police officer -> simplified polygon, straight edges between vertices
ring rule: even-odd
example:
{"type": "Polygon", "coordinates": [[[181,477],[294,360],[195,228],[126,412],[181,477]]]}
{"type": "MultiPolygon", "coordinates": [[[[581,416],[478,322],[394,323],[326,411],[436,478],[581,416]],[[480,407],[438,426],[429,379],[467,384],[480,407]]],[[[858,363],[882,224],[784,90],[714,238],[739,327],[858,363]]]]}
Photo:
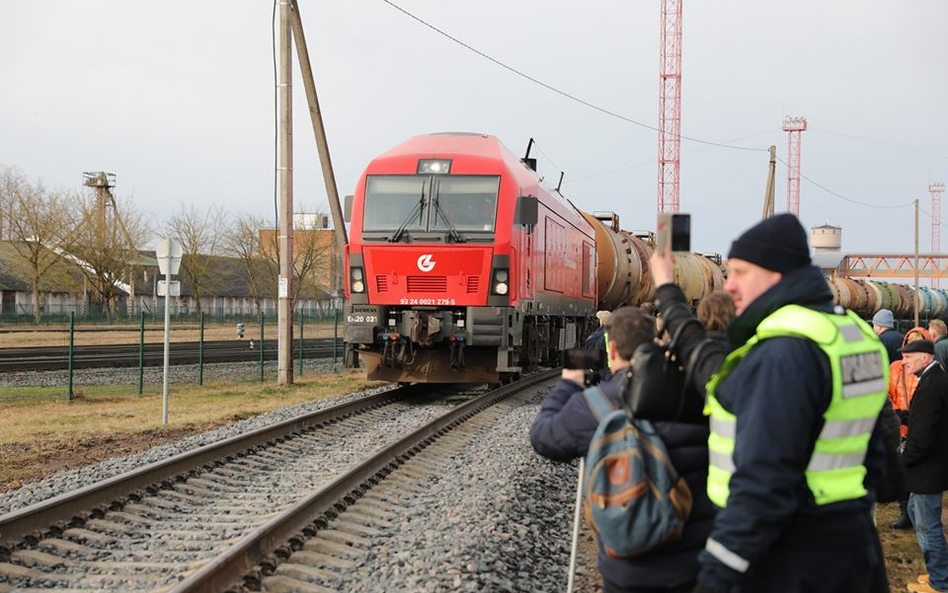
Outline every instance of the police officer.
{"type": "MultiPolygon", "coordinates": [[[[701,558],[697,592],[840,593],[887,590],[881,548],[871,518],[871,492],[884,472],[885,455],[880,418],[888,380],[885,350],[869,326],[853,314],[832,306],[832,295],[820,270],[811,265],[806,232],[796,217],[786,214],[767,219],[743,233],[730,247],[726,289],[734,298],[738,318],[727,328],[731,350],[704,348],[691,363],[700,383],[706,383],[707,411],[710,415],[708,494],[719,510],[701,558]]],[[[672,283],[672,254],[655,254],[651,260],[658,307],[672,333],[691,316],[680,289],[672,283]]],[[[678,340],[679,359],[687,360],[704,338],[702,330],[690,323],[678,340]]]]}

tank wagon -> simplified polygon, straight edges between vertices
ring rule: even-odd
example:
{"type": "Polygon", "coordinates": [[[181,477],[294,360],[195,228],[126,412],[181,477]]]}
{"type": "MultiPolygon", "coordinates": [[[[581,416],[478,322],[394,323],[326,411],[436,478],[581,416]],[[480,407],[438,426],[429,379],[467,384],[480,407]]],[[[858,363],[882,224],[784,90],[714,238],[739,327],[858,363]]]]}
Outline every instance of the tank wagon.
{"type": "MultiPolygon", "coordinates": [[[[346,363],[351,366],[363,359],[370,378],[402,382],[501,382],[542,361],[556,360],[561,350],[579,345],[596,326],[595,311],[651,300],[654,290],[646,264],[652,249],[652,236],[621,231],[617,215],[579,211],[558,192],[543,187],[531,161],[517,157],[494,136],[466,133],[445,133],[416,136],[373,160],[360,178],[352,197],[347,197],[346,216],[352,227],[344,258],[346,272],[346,363]]],[[[694,254],[677,254],[676,279],[693,302],[724,284],[720,260],[694,254]]]]}
{"type": "MultiPolygon", "coordinates": [[[[868,318],[881,309],[890,309],[898,320],[913,318],[916,295],[914,289],[905,285],[869,280],[854,279],[838,276],[829,276],[827,281],[833,294],[835,303],[852,310],[868,318]]],[[[920,318],[931,319],[948,313],[948,290],[925,287],[919,287],[917,298],[920,318]]]]}

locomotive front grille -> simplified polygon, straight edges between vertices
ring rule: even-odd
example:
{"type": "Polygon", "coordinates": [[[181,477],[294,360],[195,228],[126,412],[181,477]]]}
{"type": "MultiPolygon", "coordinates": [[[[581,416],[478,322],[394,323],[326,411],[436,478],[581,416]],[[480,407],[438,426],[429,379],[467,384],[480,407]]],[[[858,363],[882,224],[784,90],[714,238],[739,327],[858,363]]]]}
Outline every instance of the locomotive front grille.
{"type": "Polygon", "coordinates": [[[377,291],[380,292],[388,292],[388,281],[387,276],[383,275],[377,275],[376,279],[377,291]]]}
{"type": "Polygon", "coordinates": [[[469,276],[467,279],[466,292],[469,294],[474,294],[478,292],[479,284],[479,276],[469,276]]]}
{"type": "Polygon", "coordinates": [[[442,293],[447,292],[447,276],[407,276],[407,293],[414,293],[423,292],[430,293],[442,293]]]}

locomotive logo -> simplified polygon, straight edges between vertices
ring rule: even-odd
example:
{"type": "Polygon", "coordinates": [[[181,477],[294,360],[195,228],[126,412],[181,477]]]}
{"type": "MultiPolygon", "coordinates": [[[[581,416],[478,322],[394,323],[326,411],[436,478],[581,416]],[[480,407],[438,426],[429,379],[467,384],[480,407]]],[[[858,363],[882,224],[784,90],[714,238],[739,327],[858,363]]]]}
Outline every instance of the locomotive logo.
{"type": "Polygon", "coordinates": [[[428,272],[432,271],[436,264],[436,262],[432,261],[432,254],[424,254],[419,257],[417,261],[417,265],[419,269],[423,272],[428,272]]]}

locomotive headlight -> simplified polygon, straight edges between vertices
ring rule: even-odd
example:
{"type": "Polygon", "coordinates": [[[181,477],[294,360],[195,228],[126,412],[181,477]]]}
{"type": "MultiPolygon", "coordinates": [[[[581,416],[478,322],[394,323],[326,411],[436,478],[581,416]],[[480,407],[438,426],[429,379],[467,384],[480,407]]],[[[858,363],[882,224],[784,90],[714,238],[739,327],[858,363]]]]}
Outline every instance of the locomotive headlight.
{"type": "Polygon", "coordinates": [[[492,290],[493,294],[502,295],[506,295],[509,290],[509,271],[506,269],[496,269],[493,273],[493,277],[492,290]]]}
{"type": "Polygon", "coordinates": [[[351,288],[354,293],[361,293],[365,292],[364,273],[361,267],[353,267],[350,271],[351,288]]]}
{"type": "Polygon", "coordinates": [[[421,159],[418,161],[417,174],[449,174],[452,161],[451,159],[421,159]]]}

